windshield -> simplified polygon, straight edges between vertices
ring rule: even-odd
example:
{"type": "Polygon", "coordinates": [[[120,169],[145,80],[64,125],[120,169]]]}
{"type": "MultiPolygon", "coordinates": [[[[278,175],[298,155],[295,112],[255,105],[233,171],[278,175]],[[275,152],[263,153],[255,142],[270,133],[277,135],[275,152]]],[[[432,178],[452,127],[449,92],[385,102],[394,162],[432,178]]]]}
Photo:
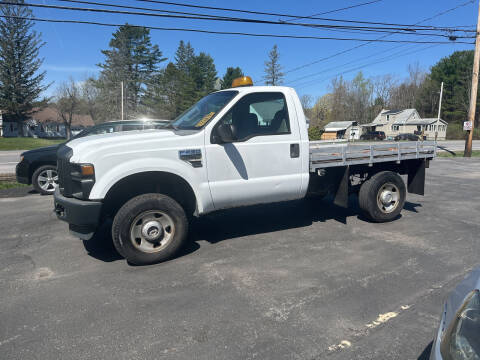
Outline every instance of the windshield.
{"type": "Polygon", "coordinates": [[[207,124],[210,119],[211,119],[227,105],[234,96],[238,94],[238,91],[223,91],[210,94],[200,100],[193,106],[178,117],[172,124],[176,129],[200,129],[207,124]]]}

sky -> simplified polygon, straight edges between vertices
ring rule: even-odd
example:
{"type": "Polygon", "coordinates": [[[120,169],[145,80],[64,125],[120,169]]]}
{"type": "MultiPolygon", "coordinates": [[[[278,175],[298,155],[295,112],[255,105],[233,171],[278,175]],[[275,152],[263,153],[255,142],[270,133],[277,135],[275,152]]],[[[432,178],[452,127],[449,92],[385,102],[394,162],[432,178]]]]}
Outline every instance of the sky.
{"type": "MultiPolygon", "coordinates": [[[[300,95],[308,94],[315,98],[323,95],[329,91],[329,84],[334,77],[340,75],[349,80],[361,70],[366,78],[390,73],[400,80],[406,77],[408,65],[417,63],[426,71],[439,60],[457,50],[473,49],[474,45],[450,43],[437,45],[421,44],[371,43],[339,55],[334,55],[363,43],[358,41],[265,38],[172,31],[151,30],[152,42],[158,45],[164,56],[173,61],[175,51],[180,40],[189,41],[197,53],[201,51],[208,53],[213,57],[220,78],[228,66],[238,66],[258,84],[263,84],[264,64],[273,45],[277,44],[280,54],[280,62],[285,73],[284,84],[295,88],[300,95]],[[332,57],[325,61],[318,61],[326,57],[332,57]]],[[[107,48],[115,28],[91,25],[47,23],[37,22],[34,29],[41,33],[45,44],[40,53],[44,59],[42,70],[46,71],[46,82],[55,82],[47,91],[47,95],[53,95],[58,84],[70,77],[79,82],[91,75],[98,74],[99,70],[96,65],[104,60],[101,50],[107,48]]],[[[277,34],[375,39],[383,36],[377,33],[356,34],[294,26],[240,23],[125,15],[121,14],[104,14],[40,8],[33,8],[34,16],[39,18],[84,20],[120,24],[127,23],[149,26],[205,29],[217,31],[266,33],[277,34]]],[[[323,15],[328,18],[383,22],[403,24],[415,24],[436,14],[467,2],[467,0],[379,0],[370,4],[323,15]]],[[[367,2],[367,0],[338,0],[334,1],[292,0],[259,1],[255,0],[231,1],[208,0],[177,0],[182,3],[309,16],[315,14],[367,2]]],[[[478,2],[474,2],[422,23],[422,25],[450,26],[472,26],[476,24],[478,2]]],[[[189,8],[152,3],[136,0],[103,0],[104,3],[213,14],[227,16],[267,18],[263,16],[189,8]]],[[[51,0],[26,0],[26,3],[84,7],[94,7],[90,5],[73,4],[51,0]]],[[[388,40],[402,39],[401,35],[394,34],[384,38],[388,40]]],[[[274,20],[291,20],[288,17],[267,17],[274,20]]],[[[434,38],[418,36],[414,39],[430,41],[434,38]]]]}

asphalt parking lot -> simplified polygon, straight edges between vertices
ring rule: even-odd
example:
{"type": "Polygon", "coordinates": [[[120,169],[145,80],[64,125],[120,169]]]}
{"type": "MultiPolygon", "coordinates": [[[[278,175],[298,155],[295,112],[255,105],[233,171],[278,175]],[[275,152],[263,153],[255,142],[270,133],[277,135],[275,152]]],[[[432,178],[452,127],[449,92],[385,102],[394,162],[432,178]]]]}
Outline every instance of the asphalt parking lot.
{"type": "Polygon", "coordinates": [[[354,197],[350,210],[341,209],[326,201],[303,201],[240,209],[213,214],[193,223],[190,244],[180,257],[165,263],[144,267],[129,266],[113,249],[106,233],[85,244],[68,234],[66,224],[57,220],[52,212],[52,198],[30,193],[26,189],[4,193],[0,201],[0,359],[388,359],[424,359],[437,326],[444,297],[467,272],[480,263],[478,181],[480,177],[480,159],[436,159],[428,170],[426,196],[409,195],[401,218],[391,223],[371,224],[359,217],[354,197]]]}

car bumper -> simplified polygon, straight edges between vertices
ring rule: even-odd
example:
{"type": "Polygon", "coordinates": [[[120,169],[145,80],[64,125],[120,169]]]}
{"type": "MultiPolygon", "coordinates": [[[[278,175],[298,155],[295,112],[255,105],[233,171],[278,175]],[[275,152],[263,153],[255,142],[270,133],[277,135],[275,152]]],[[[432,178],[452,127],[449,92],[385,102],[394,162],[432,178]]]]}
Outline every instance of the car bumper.
{"type": "Polygon", "coordinates": [[[29,166],[28,162],[24,159],[16,165],[15,174],[16,172],[16,179],[18,183],[27,184],[31,184],[31,183],[29,175],[29,166]]]}
{"type": "Polygon", "coordinates": [[[69,225],[69,230],[75,235],[79,237],[83,240],[89,240],[93,235],[100,224],[100,219],[102,204],[102,202],[77,199],[75,198],[68,198],[60,194],[58,187],[54,194],[54,210],[57,216],[57,218],[68,223],[69,225]]]}

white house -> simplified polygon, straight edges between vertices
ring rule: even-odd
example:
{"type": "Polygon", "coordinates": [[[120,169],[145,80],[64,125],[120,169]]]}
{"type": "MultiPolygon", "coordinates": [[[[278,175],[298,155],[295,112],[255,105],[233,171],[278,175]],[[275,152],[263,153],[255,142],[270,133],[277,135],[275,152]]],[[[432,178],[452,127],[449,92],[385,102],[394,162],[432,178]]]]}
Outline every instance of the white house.
{"type": "Polygon", "coordinates": [[[445,140],[448,123],[442,119],[432,118],[424,118],[422,119],[416,109],[394,110],[389,110],[383,109],[371,123],[362,125],[363,131],[383,131],[387,138],[392,138],[399,134],[408,133],[419,135],[424,135],[428,139],[435,139],[435,133],[438,127],[438,140],[445,140]]]}

